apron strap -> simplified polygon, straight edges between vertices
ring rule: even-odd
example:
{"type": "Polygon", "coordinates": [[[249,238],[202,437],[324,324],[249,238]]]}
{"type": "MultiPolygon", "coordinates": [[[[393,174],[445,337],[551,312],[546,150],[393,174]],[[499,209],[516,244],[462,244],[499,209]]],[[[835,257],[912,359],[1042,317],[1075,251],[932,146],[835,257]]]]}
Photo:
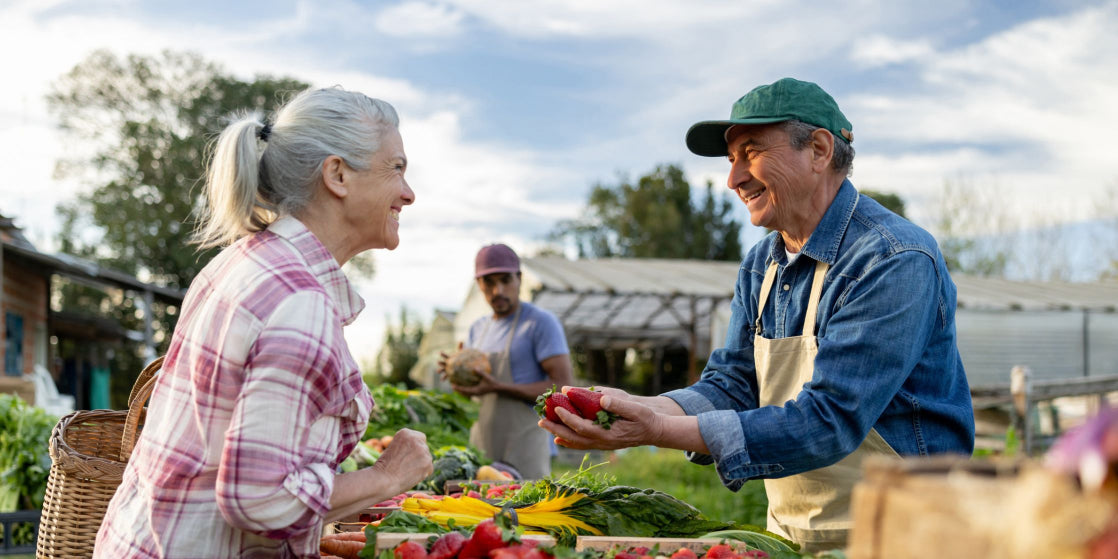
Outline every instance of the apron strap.
{"type": "Polygon", "coordinates": [[[809,303],[805,315],[805,320],[802,335],[806,336],[813,335],[815,326],[819,300],[820,300],[824,279],[829,266],[826,262],[818,261],[815,270],[809,299],[809,303]]]}
{"type": "Polygon", "coordinates": [[[777,263],[773,259],[767,268],[759,295],[758,304],[757,315],[755,323],[755,332],[761,333],[761,316],[767,303],[767,300],[774,282],[777,269],[777,263]]]}

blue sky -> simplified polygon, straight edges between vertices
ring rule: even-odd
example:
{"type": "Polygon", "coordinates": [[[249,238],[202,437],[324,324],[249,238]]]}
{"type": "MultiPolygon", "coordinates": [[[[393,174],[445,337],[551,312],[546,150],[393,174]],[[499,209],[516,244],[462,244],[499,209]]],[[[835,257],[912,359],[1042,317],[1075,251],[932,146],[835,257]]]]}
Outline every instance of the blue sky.
{"type": "MultiPolygon", "coordinates": [[[[1001,211],[1019,217],[1022,226],[1098,218],[1098,201],[1118,184],[1113,130],[1118,115],[1118,2],[1112,1],[806,1],[471,0],[199,2],[0,0],[0,70],[6,78],[0,93],[0,155],[7,176],[0,183],[0,213],[16,217],[39,247],[50,251],[57,227],[52,208],[85,187],[53,177],[53,163],[66,149],[42,103],[49,84],[95,49],[153,54],[163,49],[193,50],[245,79],[261,73],[293,76],[321,86],[339,84],[391,102],[399,109],[417,203],[401,214],[401,248],[377,254],[379,275],[361,287],[370,306],[349,334],[355,354],[363,358],[378,347],[386,315],[395,316],[402,303],[428,317],[434,308],[456,309],[469,287],[472,255],[484,243],[503,240],[525,254],[533,252],[557,220],[576,217],[592,184],[641,175],[661,163],[681,164],[694,185],[723,185],[726,161],[689,155],[681,140],[687,127],[697,120],[725,117],[732,102],[751,87],[789,75],[819,83],[834,96],[854,125],[858,153],[852,180],[859,187],[899,193],[907,202],[912,220],[929,227],[945,181],[963,181],[989,190],[1001,211]]],[[[759,239],[759,232],[747,227],[746,244],[759,239]]]]}

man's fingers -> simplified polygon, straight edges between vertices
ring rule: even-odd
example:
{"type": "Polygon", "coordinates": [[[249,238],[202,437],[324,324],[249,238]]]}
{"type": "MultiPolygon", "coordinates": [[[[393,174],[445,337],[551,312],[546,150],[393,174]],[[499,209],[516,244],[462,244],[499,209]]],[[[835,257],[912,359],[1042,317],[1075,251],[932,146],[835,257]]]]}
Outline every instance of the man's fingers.
{"type": "Polygon", "coordinates": [[[612,396],[604,396],[600,401],[602,408],[607,411],[612,412],[624,418],[637,418],[646,408],[641,404],[625,398],[616,398],[612,396]]]}

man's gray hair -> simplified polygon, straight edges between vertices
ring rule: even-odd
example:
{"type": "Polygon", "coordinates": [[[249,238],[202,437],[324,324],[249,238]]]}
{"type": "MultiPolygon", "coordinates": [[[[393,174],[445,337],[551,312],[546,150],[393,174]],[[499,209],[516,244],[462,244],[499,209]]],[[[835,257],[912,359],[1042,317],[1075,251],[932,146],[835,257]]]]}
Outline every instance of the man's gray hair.
{"type": "MultiPolygon", "coordinates": [[[[780,123],[788,135],[790,143],[795,149],[800,150],[810,146],[812,133],[820,127],[794,119],[780,123]]],[[[855,153],[853,146],[842,138],[835,137],[833,133],[827,131],[834,139],[834,147],[832,161],[832,168],[837,172],[849,177],[852,171],[852,164],[855,153]]]]}

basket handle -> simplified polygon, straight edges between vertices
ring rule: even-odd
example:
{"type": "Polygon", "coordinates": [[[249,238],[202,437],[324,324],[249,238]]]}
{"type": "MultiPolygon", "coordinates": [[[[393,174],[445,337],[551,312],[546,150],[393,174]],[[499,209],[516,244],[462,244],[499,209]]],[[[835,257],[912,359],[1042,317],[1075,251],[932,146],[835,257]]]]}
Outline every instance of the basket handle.
{"type": "Polygon", "coordinates": [[[164,356],[160,356],[145,367],[134,384],[128,399],[128,411],[125,422],[119,458],[120,462],[127,462],[138,438],[140,420],[144,413],[144,407],[153,390],[156,379],[156,373],[160,370],[164,360],[164,356]]]}

